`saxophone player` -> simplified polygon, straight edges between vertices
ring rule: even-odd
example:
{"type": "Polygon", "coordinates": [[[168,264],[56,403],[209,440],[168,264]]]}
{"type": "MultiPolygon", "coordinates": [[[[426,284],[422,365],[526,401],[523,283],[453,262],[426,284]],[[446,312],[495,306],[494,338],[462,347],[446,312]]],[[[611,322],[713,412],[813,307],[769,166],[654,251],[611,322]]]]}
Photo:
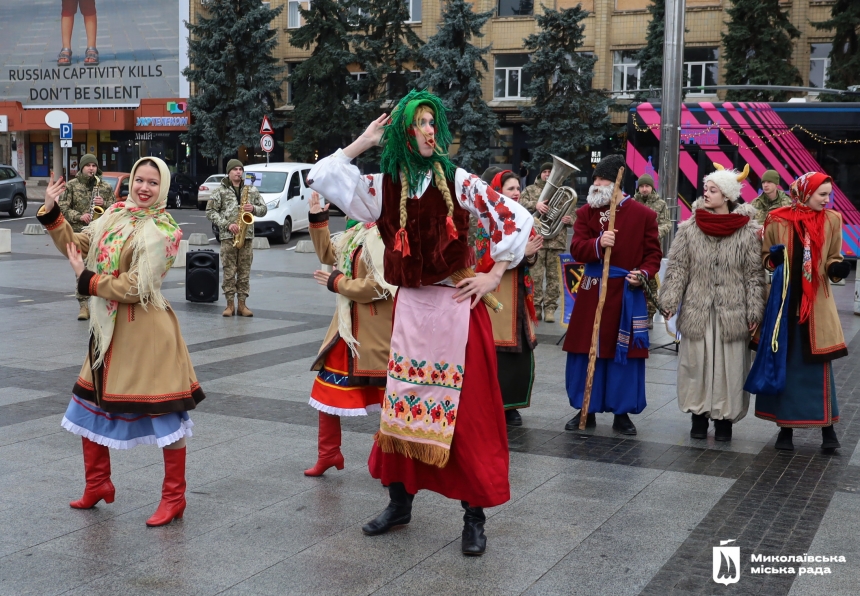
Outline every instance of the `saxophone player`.
{"type": "Polygon", "coordinates": [[[223,278],[222,289],[228,305],[221,315],[228,317],[237,313],[241,316],[250,317],[254,314],[245,304],[250,291],[250,270],[253,259],[252,242],[254,235],[253,225],[245,226],[244,245],[235,247],[234,238],[240,231],[240,216],[245,212],[250,213],[255,217],[263,217],[267,212],[267,207],[258,190],[252,185],[244,186],[244,167],[238,159],[231,159],[227,165],[227,176],[222,180],[221,184],[212,194],[207,206],[207,218],[218,226],[221,245],[220,254],[223,270],[223,278]],[[238,310],[234,303],[234,297],[238,298],[238,310]]]}
{"type": "MultiPolygon", "coordinates": [[[[64,192],[58,200],[59,207],[64,217],[70,224],[74,232],[80,232],[93,220],[93,208],[97,206],[107,211],[114,201],[114,194],[112,188],[100,178],[102,172],[99,170],[96,155],[86,154],[79,160],[79,170],[75,178],[68,183],[64,192]]],[[[79,294],[76,289],[75,294],[79,304],[78,320],[89,320],[88,298],[79,294]]]]}

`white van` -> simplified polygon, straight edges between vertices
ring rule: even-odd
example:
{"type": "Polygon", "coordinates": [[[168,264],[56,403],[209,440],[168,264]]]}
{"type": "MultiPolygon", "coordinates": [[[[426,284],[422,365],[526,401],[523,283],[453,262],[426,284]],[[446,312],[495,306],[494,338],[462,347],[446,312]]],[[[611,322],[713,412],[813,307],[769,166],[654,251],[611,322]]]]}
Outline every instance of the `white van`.
{"type": "Polygon", "coordinates": [[[305,182],[313,164],[284,162],[245,165],[245,183],[256,187],[269,208],[266,215],[255,220],[254,228],[256,236],[268,236],[274,243],[287,243],[294,230],[307,230],[309,223],[308,216],[311,191],[305,182]]]}

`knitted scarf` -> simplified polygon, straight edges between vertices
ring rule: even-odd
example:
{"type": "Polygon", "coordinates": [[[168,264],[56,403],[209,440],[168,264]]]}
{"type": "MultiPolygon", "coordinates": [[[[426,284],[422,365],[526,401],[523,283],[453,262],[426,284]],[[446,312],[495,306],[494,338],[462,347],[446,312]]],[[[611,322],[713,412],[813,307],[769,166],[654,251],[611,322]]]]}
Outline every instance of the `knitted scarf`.
{"type": "MultiPolygon", "coordinates": [[[[169,305],[160,290],[163,278],[172,265],[178,253],[182,232],[172,216],[165,211],[170,173],[165,163],[158,158],[148,157],[140,160],[132,167],[130,179],[134,181],[136,169],[143,160],[150,160],[157,164],[161,177],[159,196],[151,207],[143,208],[136,205],[132,196],[128,202],[117,202],[101,217],[90,224],[86,230],[91,239],[90,246],[85,262],[88,269],[98,274],[119,277],[122,251],[127,242],[131,241],[132,261],[128,274],[132,284],[132,290],[145,310],[149,304],[162,311],[169,305]]],[[[101,365],[110,347],[115,326],[118,301],[90,296],[90,332],[93,339],[93,360],[91,364],[94,369],[101,365]]]]}
{"type": "Polygon", "coordinates": [[[819,286],[821,281],[817,271],[822,255],[826,217],[824,210],[816,211],[807,206],[808,200],[823,183],[832,183],[832,179],[824,173],[816,172],[808,172],[792,183],[790,195],[793,204],[789,207],[783,207],[770,212],[765,225],[769,225],[773,221],[783,221],[790,225],[800,238],[803,247],[801,285],[802,283],[802,297],[799,322],[806,323],[812,311],[819,286]]]}
{"type": "Polygon", "coordinates": [[[697,209],[695,213],[695,222],[698,228],[704,233],[709,236],[720,238],[730,236],[740,229],[747,225],[750,220],[748,216],[733,213],[723,214],[719,214],[713,213],[704,209],[697,209]]]}

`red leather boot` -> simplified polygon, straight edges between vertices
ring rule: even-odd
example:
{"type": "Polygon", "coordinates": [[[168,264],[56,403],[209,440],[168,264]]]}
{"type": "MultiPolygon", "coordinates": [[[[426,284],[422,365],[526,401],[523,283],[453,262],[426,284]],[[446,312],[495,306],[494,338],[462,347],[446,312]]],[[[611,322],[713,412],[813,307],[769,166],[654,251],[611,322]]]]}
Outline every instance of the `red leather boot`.
{"type": "Polygon", "coordinates": [[[162,526],[170,523],[175,519],[182,519],[186,505],[185,493],[186,489],[185,469],[186,465],[186,447],[179,449],[162,449],[165,467],[165,475],[162,490],[162,499],[155,513],[146,521],[146,525],[150,527],[162,526]]]}
{"type": "Polygon", "coordinates": [[[79,500],[70,502],[71,508],[84,509],[93,508],[99,501],[103,500],[108,504],[114,502],[115,496],[115,488],[110,479],[111,472],[109,451],[108,447],[100,445],[82,436],[82,442],[85,470],[86,486],[83,496],[79,500]]]}
{"type": "Polygon", "coordinates": [[[341,432],[340,417],[320,411],[319,416],[318,447],[318,460],[314,467],[304,471],[304,475],[315,477],[322,476],[329,468],[334,467],[338,470],[344,469],[344,459],[340,450],[341,442],[341,432]]]}

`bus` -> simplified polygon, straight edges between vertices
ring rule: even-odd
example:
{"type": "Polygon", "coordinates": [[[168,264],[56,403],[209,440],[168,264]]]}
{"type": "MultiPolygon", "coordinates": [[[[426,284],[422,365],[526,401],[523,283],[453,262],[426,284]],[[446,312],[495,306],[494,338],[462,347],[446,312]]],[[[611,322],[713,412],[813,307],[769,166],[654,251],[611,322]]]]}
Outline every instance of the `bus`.
{"type": "MultiPolygon", "coordinates": [[[[781,179],[781,188],[786,191],[793,180],[808,171],[822,171],[833,177],[834,187],[830,207],[840,212],[843,218],[843,255],[856,259],[860,253],[860,122],[860,103],[788,102],[784,103],[728,102],[682,103],[678,184],[679,221],[689,218],[692,203],[702,194],[703,178],[715,169],[714,163],[741,170],[748,164],[751,169],[740,198],[749,203],[760,193],[761,174],[770,169],[776,170],[781,179]]],[[[627,128],[626,160],[629,176],[625,177],[625,190],[632,191],[638,177],[647,172],[653,177],[659,191],[660,104],[646,102],[630,107],[627,128]]]]}

